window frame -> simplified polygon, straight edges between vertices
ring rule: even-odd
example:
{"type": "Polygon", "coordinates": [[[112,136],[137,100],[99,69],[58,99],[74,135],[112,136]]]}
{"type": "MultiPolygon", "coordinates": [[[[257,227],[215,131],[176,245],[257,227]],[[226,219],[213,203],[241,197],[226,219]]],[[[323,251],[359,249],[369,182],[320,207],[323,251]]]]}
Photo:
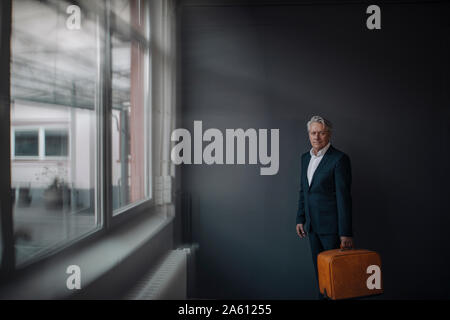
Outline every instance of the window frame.
{"type": "MultiPolygon", "coordinates": [[[[15,257],[12,210],[12,200],[10,196],[11,188],[11,152],[4,152],[0,158],[0,164],[2,168],[0,171],[0,197],[1,241],[2,250],[0,276],[0,282],[4,281],[13,275],[15,268],[15,257]]],[[[11,54],[10,49],[12,14],[12,4],[11,0],[5,0],[0,2],[0,30],[2,35],[0,41],[0,69],[3,74],[10,74],[10,62],[11,54]]],[[[11,81],[10,76],[0,82],[0,102],[2,105],[0,115],[0,144],[11,148],[11,121],[10,117],[11,111],[11,106],[10,89],[11,81]]]]}
{"type": "MultiPolygon", "coordinates": [[[[109,225],[112,227],[122,224],[130,216],[134,216],[149,209],[154,206],[154,199],[152,191],[153,176],[151,151],[153,143],[152,128],[152,114],[151,112],[152,108],[151,59],[151,47],[150,43],[151,39],[150,26],[151,22],[150,7],[150,0],[141,0],[145,2],[145,18],[147,22],[145,33],[144,35],[136,31],[109,8],[106,10],[110,13],[109,30],[109,42],[110,60],[108,73],[112,75],[112,43],[111,40],[113,34],[116,33],[123,37],[129,36],[129,40],[138,42],[142,46],[144,53],[144,61],[145,65],[143,79],[145,88],[143,100],[144,107],[144,128],[145,132],[144,153],[144,174],[146,178],[144,186],[145,198],[113,210],[112,205],[112,181],[110,182],[110,201],[111,207],[108,213],[109,225]]],[[[108,120],[111,125],[112,111],[112,77],[111,76],[109,96],[111,100],[109,107],[110,117],[104,121],[108,120]]],[[[112,180],[112,154],[109,155],[110,175],[112,180]]],[[[112,129],[110,124],[107,134],[111,139],[112,133],[112,129]]]]}

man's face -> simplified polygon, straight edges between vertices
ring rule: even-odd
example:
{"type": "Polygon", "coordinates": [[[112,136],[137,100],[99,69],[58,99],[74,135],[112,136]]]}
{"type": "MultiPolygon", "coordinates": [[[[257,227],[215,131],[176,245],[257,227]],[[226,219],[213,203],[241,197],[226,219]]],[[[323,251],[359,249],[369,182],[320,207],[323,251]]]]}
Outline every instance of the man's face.
{"type": "Polygon", "coordinates": [[[325,147],[329,142],[330,138],[330,133],[325,126],[321,123],[317,122],[313,122],[310,126],[309,135],[310,142],[312,146],[312,147],[316,152],[321,149],[325,147]]]}

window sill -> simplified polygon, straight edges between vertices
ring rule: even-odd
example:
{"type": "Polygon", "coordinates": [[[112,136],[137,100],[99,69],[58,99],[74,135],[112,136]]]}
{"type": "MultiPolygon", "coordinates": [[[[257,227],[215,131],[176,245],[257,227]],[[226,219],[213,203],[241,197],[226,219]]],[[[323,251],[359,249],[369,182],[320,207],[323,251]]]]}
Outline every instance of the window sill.
{"type": "MultiPolygon", "coordinates": [[[[62,255],[48,261],[9,283],[4,285],[0,292],[0,299],[64,299],[76,294],[103,276],[122,262],[134,252],[149,242],[173,220],[173,214],[163,211],[173,211],[173,205],[169,205],[159,212],[140,215],[122,227],[117,227],[109,233],[95,240],[89,245],[68,255],[62,255]],[[76,265],[80,267],[81,273],[81,290],[69,290],[66,285],[67,278],[71,275],[66,273],[67,267],[71,265],[76,265]]],[[[156,207],[150,210],[155,211],[156,207]]]]}

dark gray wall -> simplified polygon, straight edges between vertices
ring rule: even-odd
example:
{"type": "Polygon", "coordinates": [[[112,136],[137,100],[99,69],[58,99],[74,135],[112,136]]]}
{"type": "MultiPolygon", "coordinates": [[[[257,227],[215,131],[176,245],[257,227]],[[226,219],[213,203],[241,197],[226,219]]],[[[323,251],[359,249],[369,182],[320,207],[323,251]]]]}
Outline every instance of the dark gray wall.
{"type": "Polygon", "coordinates": [[[324,5],[205,6],[182,1],[179,8],[182,126],[193,132],[193,120],[202,120],[204,129],[211,128],[276,128],[280,128],[280,170],[276,176],[259,176],[259,165],[184,165],[181,170],[183,191],[192,197],[192,237],[200,246],[198,258],[198,298],[315,298],[315,281],[308,240],[300,240],[295,233],[295,219],[300,181],[300,155],[310,148],[305,127],[307,120],[316,113],[327,117],[334,123],[333,145],[351,156],[353,175],[354,226],[356,246],[378,251],[382,256],[385,299],[432,298],[449,298],[450,268],[450,151],[449,44],[448,5],[438,3],[422,4],[382,4],[382,30],[370,31],[365,28],[366,4],[324,5]]]}

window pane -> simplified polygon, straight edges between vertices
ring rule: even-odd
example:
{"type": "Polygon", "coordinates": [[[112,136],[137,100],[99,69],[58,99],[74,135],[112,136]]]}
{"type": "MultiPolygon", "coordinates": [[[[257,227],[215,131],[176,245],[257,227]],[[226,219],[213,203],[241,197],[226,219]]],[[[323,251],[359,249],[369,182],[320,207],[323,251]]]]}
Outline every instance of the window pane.
{"type": "Polygon", "coordinates": [[[23,131],[15,130],[15,156],[39,156],[38,130],[30,131],[23,131]]]}
{"type": "Polygon", "coordinates": [[[138,33],[142,37],[148,38],[146,28],[148,24],[148,20],[146,16],[147,8],[146,0],[110,0],[111,8],[112,13],[115,18],[117,22],[116,28],[119,28],[128,35],[132,33],[138,33]],[[126,26],[126,28],[122,27],[126,26]]]}
{"type": "MultiPolygon", "coordinates": [[[[122,20],[128,24],[130,23],[130,0],[112,0],[111,3],[111,10],[118,18],[122,20]]],[[[141,2],[138,0],[136,1],[132,1],[135,2],[141,2]]]]}
{"type": "Polygon", "coordinates": [[[81,12],[80,30],[69,27],[67,9],[73,3],[60,0],[54,1],[13,0],[11,86],[11,130],[16,133],[15,147],[16,155],[32,154],[40,156],[32,159],[11,158],[13,207],[16,256],[18,265],[81,236],[97,228],[100,220],[96,207],[96,184],[97,118],[99,63],[100,52],[97,44],[103,36],[97,23],[97,18],[94,13],[86,10],[81,12]],[[39,134],[20,131],[20,127],[31,126],[38,129],[39,134]]]}
{"type": "Polygon", "coordinates": [[[68,156],[68,134],[66,130],[45,130],[45,156],[68,156]]]}
{"type": "MultiPolygon", "coordinates": [[[[129,35],[116,30],[112,37],[112,70],[113,74],[112,85],[112,98],[113,102],[112,121],[112,157],[113,179],[113,208],[116,215],[122,207],[147,199],[147,161],[148,121],[146,120],[148,107],[145,98],[148,92],[146,74],[147,62],[145,44],[129,35]]],[[[137,5],[137,1],[129,1],[131,5],[123,7],[125,11],[120,14],[129,16],[128,21],[132,21],[136,28],[145,29],[148,24],[143,6],[137,5]]]]}

